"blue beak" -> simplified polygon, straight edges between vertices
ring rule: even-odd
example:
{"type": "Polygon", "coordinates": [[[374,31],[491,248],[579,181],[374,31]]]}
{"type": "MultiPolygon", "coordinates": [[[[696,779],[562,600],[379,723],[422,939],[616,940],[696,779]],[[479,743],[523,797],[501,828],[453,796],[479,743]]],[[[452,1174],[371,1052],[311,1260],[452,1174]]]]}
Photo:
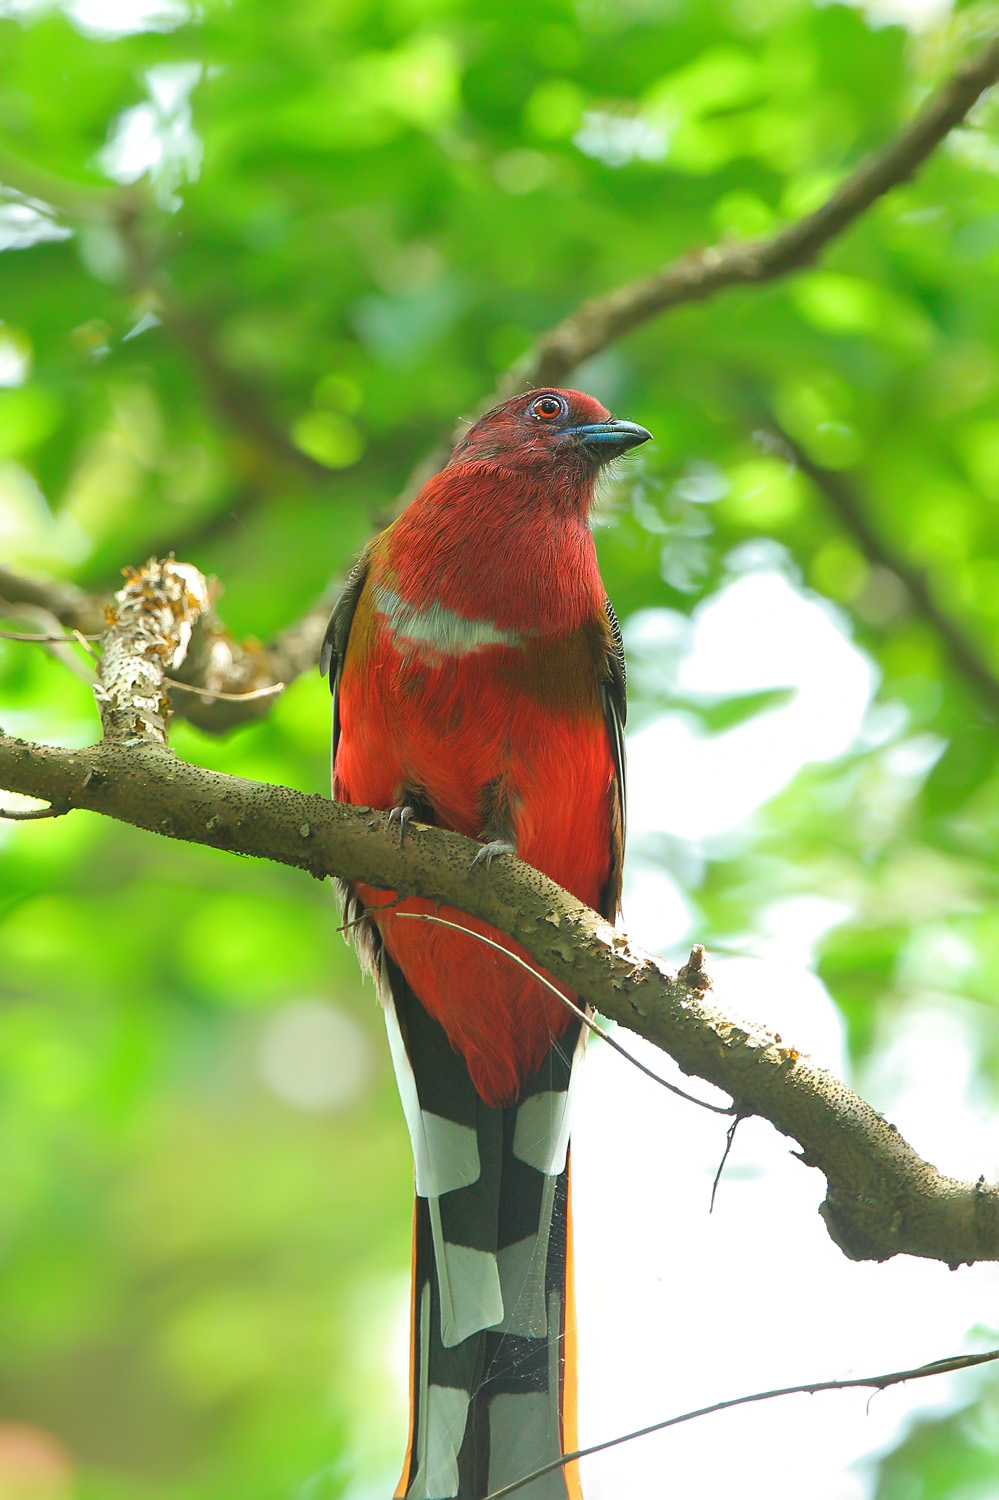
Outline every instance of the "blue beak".
{"type": "Polygon", "coordinates": [[[573,435],[579,438],[597,462],[602,464],[651,439],[652,435],[647,429],[632,422],[613,419],[604,422],[586,425],[565,430],[565,436],[573,435]]]}

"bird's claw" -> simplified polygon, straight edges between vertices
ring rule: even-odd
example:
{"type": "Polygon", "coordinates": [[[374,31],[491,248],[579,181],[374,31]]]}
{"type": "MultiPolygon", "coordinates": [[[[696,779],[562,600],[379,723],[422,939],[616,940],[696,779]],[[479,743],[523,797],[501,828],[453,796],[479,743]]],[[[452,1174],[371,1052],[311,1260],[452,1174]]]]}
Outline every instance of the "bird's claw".
{"type": "Polygon", "coordinates": [[[491,868],[492,863],[499,856],[516,854],[516,849],[513,844],[502,840],[494,840],[483,844],[471,862],[469,869],[470,874],[477,866],[484,865],[487,870],[491,868]]]}
{"type": "Polygon", "coordinates": [[[388,822],[390,829],[393,825],[398,824],[399,830],[399,843],[400,849],[404,844],[407,824],[415,817],[415,811],[413,807],[407,804],[394,807],[388,812],[388,822]]]}

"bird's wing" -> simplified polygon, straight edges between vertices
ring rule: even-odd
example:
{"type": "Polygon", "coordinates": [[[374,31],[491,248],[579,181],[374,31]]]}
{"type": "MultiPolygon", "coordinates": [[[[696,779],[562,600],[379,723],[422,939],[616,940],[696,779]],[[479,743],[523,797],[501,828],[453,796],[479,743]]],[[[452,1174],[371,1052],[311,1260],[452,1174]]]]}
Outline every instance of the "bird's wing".
{"type": "Polygon", "coordinates": [[[626,758],[624,730],[627,714],[627,678],[623,639],[619,623],[611,602],[607,598],[603,623],[604,649],[600,687],[600,694],[604,717],[610,739],[616,775],[614,822],[612,830],[612,866],[603,894],[603,914],[613,921],[620,901],[626,822],[626,758]]]}
{"type": "MultiPolygon", "coordinates": [[[[332,612],[322,643],[319,660],[320,674],[328,676],[333,703],[332,716],[331,775],[335,777],[336,754],[340,735],[339,694],[348,642],[357,606],[368,576],[371,548],[369,544],[353,567],[332,612]]],[[[381,940],[375,923],[365,919],[365,906],[350,883],[334,876],[332,883],[340,903],[345,941],[354,945],[362,970],[372,975],[379,986],[381,969],[381,940]]]]}
{"type": "Polygon", "coordinates": [[[332,612],[322,643],[319,660],[320,675],[329,675],[331,695],[333,699],[332,756],[334,763],[339,737],[339,686],[351,627],[359,598],[366,582],[369,565],[369,554],[367,548],[350,572],[332,612]]]}

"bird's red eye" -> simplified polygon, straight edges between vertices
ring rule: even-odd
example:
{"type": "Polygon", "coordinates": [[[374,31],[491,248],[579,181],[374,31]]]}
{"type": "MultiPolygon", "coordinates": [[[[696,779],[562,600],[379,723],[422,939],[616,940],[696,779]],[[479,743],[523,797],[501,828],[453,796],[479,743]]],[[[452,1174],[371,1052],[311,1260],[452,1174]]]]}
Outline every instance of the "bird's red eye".
{"type": "Polygon", "coordinates": [[[542,396],[534,404],[532,410],[533,415],[543,420],[550,421],[561,415],[563,410],[563,402],[555,396],[542,396]]]}

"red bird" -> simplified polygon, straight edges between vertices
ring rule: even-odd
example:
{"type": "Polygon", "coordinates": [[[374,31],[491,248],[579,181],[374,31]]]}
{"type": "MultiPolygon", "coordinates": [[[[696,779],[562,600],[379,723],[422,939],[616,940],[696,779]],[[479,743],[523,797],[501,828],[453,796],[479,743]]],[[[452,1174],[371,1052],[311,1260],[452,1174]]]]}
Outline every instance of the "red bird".
{"type": "MultiPolygon", "coordinates": [[[[333,795],[339,801],[389,810],[403,838],[410,817],[483,841],[469,878],[504,853],[515,853],[611,919],[618,909],[623,855],[625,671],[619,627],[601,582],[588,519],[598,472],[606,462],[651,437],[643,427],[614,419],[594,398],[555,388],[517,396],[480,417],[403,515],[367,546],[334,610],[321,655],[334,695],[333,795]]],[[[574,1335],[568,1195],[568,1089],[580,1026],[566,1006],[500,952],[452,929],[396,919],[401,912],[433,913],[433,903],[415,898],[380,912],[395,894],[358,884],[343,892],[362,962],[376,978],[416,1161],[410,1442],[396,1500],[477,1500],[575,1448],[574,1335]]],[[[580,1500],[578,1476],[570,1464],[522,1487],[523,1500],[580,1500]]],[[[512,940],[451,908],[439,915],[526,958],[512,940]]]]}

